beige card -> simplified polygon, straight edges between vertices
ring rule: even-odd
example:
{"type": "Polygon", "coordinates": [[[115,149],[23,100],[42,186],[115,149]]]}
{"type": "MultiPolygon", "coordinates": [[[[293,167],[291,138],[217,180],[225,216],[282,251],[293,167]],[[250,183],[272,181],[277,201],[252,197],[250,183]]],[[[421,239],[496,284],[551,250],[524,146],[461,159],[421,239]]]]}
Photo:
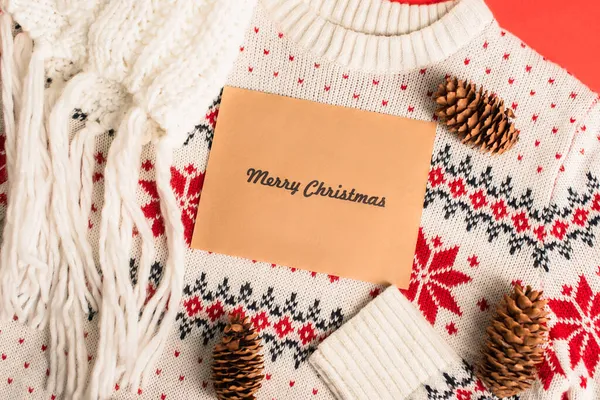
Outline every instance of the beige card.
{"type": "Polygon", "coordinates": [[[192,241],[193,248],[378,283],[392,283],[404,288],[408,285],[418,231],[436,127],[435,123],[425,122],[229,87],[224,90],[192,241]]]}

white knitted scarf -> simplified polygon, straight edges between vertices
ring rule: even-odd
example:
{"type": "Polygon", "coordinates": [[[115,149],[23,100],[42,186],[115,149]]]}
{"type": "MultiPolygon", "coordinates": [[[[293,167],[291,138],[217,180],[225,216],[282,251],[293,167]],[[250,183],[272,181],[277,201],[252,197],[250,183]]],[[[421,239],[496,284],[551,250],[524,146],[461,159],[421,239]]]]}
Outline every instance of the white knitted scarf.
{"type": "Polygon", "coordinates": [[[108,398],[116,383],[134,390],[145,383],[161,353],[175,318],[183,287],[185,243],[179,207],[170,186],[170,169],[173,149],[179,147],[223,85],[245,31],[255,0],[6,0],[0,18],[3,115],[6,127],[7,170],[10,184],[7,215],[0,259],[1,317],[14,318],[36,328],[49,327],[51,339],[49,391],[63,393],[66,398],[108,398]],[[135,199],[142,148],[151,142],[156,152],[156,180],[165,227],[168,255],[159,286],[149,299],[146,292],[155,246],[151,229],[135,199]],[[95,137],[117,127],[104,172],[105,193],[101,219],[98,268],[87,234],[91,200],[95,137]],[[95,362],[87,388],[87,350],[84,342],[83,319],[90,308],[99,310],[100,337],[95,362]],[[134,245],[134,231],[142,247],[136,284],[132,283],[129,272],[131,250],[134,245]],[[69,122],[76,106],[87,114],[86,126],[70,138],[69,122]],[[24,30],[13,39],[10,14],[24,30]],[[50,89],[43,90],[50,80],[50,89]]]}

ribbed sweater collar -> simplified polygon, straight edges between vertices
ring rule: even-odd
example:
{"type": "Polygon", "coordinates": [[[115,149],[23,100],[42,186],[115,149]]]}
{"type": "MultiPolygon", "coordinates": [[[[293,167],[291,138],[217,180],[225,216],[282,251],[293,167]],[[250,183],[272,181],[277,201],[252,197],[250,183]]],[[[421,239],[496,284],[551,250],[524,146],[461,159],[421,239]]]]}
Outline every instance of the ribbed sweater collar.
{"type": "Polygon", "coordinates": [[[263,4],[280,30],[302,47],[316,56],[345,66],[350,69],[381,73],[401,72],[427,66],[444,60],[465,46],[493,21],[493,15],[483,0],[461,0],[431,5],[409,5],[380,0],[261,0],[263,4]]]}

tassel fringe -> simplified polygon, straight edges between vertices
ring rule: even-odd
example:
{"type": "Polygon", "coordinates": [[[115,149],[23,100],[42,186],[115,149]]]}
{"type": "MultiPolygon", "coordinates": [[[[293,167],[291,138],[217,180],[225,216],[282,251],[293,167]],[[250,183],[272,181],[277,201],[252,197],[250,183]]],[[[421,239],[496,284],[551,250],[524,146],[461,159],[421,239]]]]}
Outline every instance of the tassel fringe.
{"type": "Polygon", "coordinates": [[[50,214],[55,225],[59,242],[59,258],[57,289],[52,298],[51,317],[53,323],[50,328],[51,346],[60,353],[65,350],[67,358],[52,356],[48,388],[57,393],[64,393],[67,398],[81,398],[85,388],[85,379],[87,375],[87,351],[84,338],[83,323],[84,314],[91,309],[98,309],[101,302],[101,279],[95,263],[91,245],[87,237],[89,217],[91,206],[93,163],[93,155],[96,136],[104,131],[98,122],[89,121],[84,128],[77,132],[69,144],[69,122],[72,111],[85,93],[93,91],[97,78],[90,74],[79,74],[66,85],[60,97],[54,105],[48,119],[50,135],[49,146],[53,169],[53,182],[50,214]]]}
{"type": "Polygon", "coordinates": [[[23,74],[16,72],[20,69],[17,64],[12,31],[13,22],[10,16],[3,12],[0,16],[0,71],[2,82],[2,99],[5,140],[5,148],[7,160],[6,167],[9,177],[14,176],[16,130],[15,115],[18,115],[18,111],[19,107],[15,105],[15,100],[20,106],[21,79],[18,78],[23,74]]]}
{"type": "Polygon", "coordinates": [[[154,251],[153,236],[149,225],[136,201],[136,190],[139,177],[139,167],[142,148],[146,141],[145,136],[148,126],[148,119],[142,110],[134,107],[130,110],[118,129],[117,135],[110,148],[104,173],[105,195],[100,228],[100,261],[103,277],[100,334],[97,359],[93,370],[88,394],[90,398],[106,398],[123,375],[132,369],[138,352],[139,335],[138,322],[140,311],[138,307],[141,290],[134,290],[129,274],[129,264],[135,226],[139,234],[142,244],[142,257],[140,263],[140,271],[149,271],[154,251]]]}
{"type": "Polygon", "coordinates": [[[0,74],[2,81],[2,110],[6,136],[7,171],[9,178],[8,206],[0,258],[0,317],[7,319],[15,318],[35,328],[50,328],[49,374],[46,389],[69,399],[109,399],[116,383],[134,390],[147,383],[164,348],[174,322],[183,290],[185,242],[180,210],[170,184],[173,147],[166,135],[156,140],[156,181],[164,223],[168,255],[161,280],[151,297],[147,291],[151,267],[155,259],[155,243],[151,227],[137,202],[137,192],[141,153],[157,128],[142,108],[132,107],[122,119],[108,155],[104,175],[105,194],[101,217],[99,247],[100,272],[87,234],[92,201],[95,141],[108,127],[99,120],[91,119],[70,139],[69,124],[71,114],[85,96],[92,96],[100,84],[95,74],[81,72],[68,82],[62,91],[45,90],[45,62],[49,53],[45,44],[36,42],[34,48],[27,34],[20,34],[13,40],[12,28],[13,22],[7,14],[0,14],[0,74]],[[83,325],[86,312],[99,309],[100,336],[94,363],[87,386],[88,362],[83,325]],[[129,271],[132,248],[139,245],[141,249],[136,284],[132,282],[129,271]]]}
{"type": "Polygon", "coordinates": [[[150,268],[154,255],[154,239],[149,225],[137,203],[134,189],[139,178],[139,164],[142,147],[147,141],[148,131],[152,129],[144,111],[134,107],[125,118],[110,149],[104,174],[105,186],[105,200],[102,216],[100,239],[100,254],[103,276],[103,288],[98,355],[93,371],[88,394],[90,398],[107,398],[117,382],[133,390],[146,383],[153,372],[167,340],[175,319],[183,288],[184,270],[184,230],[178,205],[170,185],[170,170],[173,150],[166,139],[159,139],[156,148],[156,181],[165,228],[169,253],[161,281],[152,297],[148,298],[146,291],[150,268]],[[133,227],[138,231],[142,246],[137,286],[133,287],[128,273],[133,227]]]}
{"type": "Polygon", "coordinates": [[[178,204],[170,184],[170,169],[172,164],[173,150],[167,139],[163,138],[159,140],[156,146],[156,178],[157,188],[160,198],[160,206],[165,226],[168,253],[168,257],[163,272],[163,277],[156,292],[144,310],[140,332],[145,333],[142,342],[142,349],[137,357],[136,364],[130,379],[132,383],[138,383],[141,375],[142,379],[142,385],[146,385],[164,348],[176,316],[183,288],[184,276],[184,255],[185,251],[184,230],[178,204]]]}
{"type": "Polygon", "coordinates": [[[12,42],[12,22],[7,14],[2,14],[2,73],[3,83],[7,82],[7,89],[3,89],[3,98],[9,101],[4,107],[9,181],[8,204],[3,236],[0,270],[0,286],[2,290],[2,316],[9,319],[13,316],[35,328],[43,328],[47,320],[46,310],[49,302],[50,283],[53,273],[53,267],[49,259],[48,244],[52,228],[44,216],[50,192],[51,166],[46,144],[47,137],[43,122],[44,112],[44,64],[47,48],[44,44],[38,44],[29,57],[28,50],[28,40],[22,36],[16,43],[12,42]],[[27,72],[20,71],[28,59],[27,72]],[[21,87],[19,77],[24,79],[21,87]]]}

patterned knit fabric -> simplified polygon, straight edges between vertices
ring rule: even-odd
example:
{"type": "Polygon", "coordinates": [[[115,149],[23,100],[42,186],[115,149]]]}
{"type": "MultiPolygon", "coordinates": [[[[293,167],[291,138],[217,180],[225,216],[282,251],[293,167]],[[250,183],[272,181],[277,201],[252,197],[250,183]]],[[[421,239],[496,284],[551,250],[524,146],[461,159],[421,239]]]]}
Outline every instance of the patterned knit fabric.
{"type": "MultiPolygon", "coordinates": [[[[598,372],[600,333],[600,249],[600,109],[597,95],[556,65],[544,59],[517,38],[498,27],[482,0],[463,0],[435,6],[410,6],[379,0],[260,0],[228,84],[233,86],[416,119],[432,121],[435,106],[430,96],[447,74],[469,79],[498,94],[515,110],[521,135],[516,147],[502,156],[492,157],[461,145],[443,126],[438,128],[410,286],[403,293],[458,358],[456,362],[414,390],[418,399],[493,399],[472,374],[493,307],[515,282],[541,287],[550,299],[552,343],[539,370],[540,380],[522,399],[592,399],[600,395],[598,372]]],[[[230,312],[249,315],[265,341],[266,375],[259,399],[331,399],[335,396],[306,361],[323,340],[377,296],[384,288],[371,284],[282,266],[187,249],[183,296],[168,343],[148,384],[142,388],[114,386],[113,399],[215,399],[210,376],[211,353],[230,312]]],[[[2,324],[0,335],[0,398],[60,399],[45,389],[49,349],[47,332],[32,331],[16,322],[2,324]]],[[[185,239],[189,246],[219,105],[218,99],[208,110],[197,110],[205,119],[189,129],[184,147],[176,152],[169,181],[180,206],[185,239]]],[[[157,250],[147,286],[148,297],[156,290],[168,255],[155,180],[154,151],[149,144],[143,151],[137,196],[142,212],[151,225],[157,250]]],[[[89,224],[89,236],[97,260],[105,165],[114,130],[98,135],[94,155],[94,191],[89,224]]],[[[95,362],[98,316],[92,313],[84,330],[89,362],[95,362]]],[[[72,114],[71,131],[76,132],[85,124],[88,113],[82,108],[72,114]]],[[[135,250],[130,261],[131,280],[136,283],[140,252],[135,250]]]]}
{"type": "Polygon", "coordinates": [[[395,287],[391,287],[386,290],[341,328],[328,337],[310,358],[311,363],[326,382],[333,393],[340,399],[395,399],[412,397],[433,379],[448,371],[454,366],[461,363],[460,359],[433,328],[395,287]]]}

